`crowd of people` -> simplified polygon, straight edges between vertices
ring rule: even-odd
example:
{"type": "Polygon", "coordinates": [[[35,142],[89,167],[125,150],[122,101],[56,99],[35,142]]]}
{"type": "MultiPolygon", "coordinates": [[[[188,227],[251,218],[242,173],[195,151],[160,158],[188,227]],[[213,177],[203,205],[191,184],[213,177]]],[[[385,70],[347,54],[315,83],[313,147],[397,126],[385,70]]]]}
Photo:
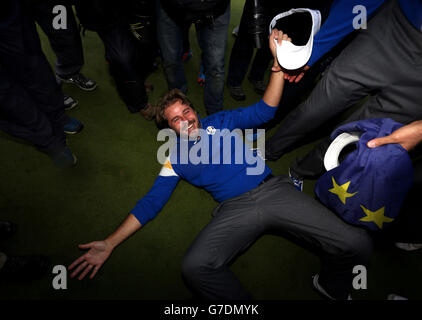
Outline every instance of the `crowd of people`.
{"type": "MultiPolygon", "coordinates": [[[[98,83],[81,72],[84,61],[81,32],[96,32],[104,45],[106,61],[120,97],[129,111],[176,133],[175,150],[185,143],[188,153],[207,141],[210,147],[215,136],[223,140],[235,130],[279,128],[266,142],[265,154],[256,158],[255,165],[263,168],[258,174],[248,174],[252,163],[236,162],[238,149],[210,148],[204,157],[211,161],[197,164],[190,159],[184,162],[180,153],[171,152],[150,191],[140,200],[118,228],[103,240],[80,245],[86,252],[69,266],[72,277],[93,278],[115,248],[156,216],[167,202],[180,179],[207,190],[219,204],[212,213],[212,219],[201,231],[188,249],[182,263],[182,274],[187,286],[202,299],[253,299],[229,267],[233,259],[269,230],[281,231],[298,240],[321,258],[322,266],[312,279],[314,288],[327,299],[342,300],[351,298],[354,265],[368,266],[373,250],[374,237],[385,236],[393,240],[400,249],[410,250],[421,249],[420,219],[414,209],[421,185],[419,144],[422,140],[422,72],[422,0],[331,0],[305,1],[246,0],[235,42],[231,50],[227,77],[225,73],[225,58],[231,7],[230,0],[197,1],[169,0],[127,0],[116,3],[96,0],[67,1],[5,0],[0,13],[0,129],[31,144],[51,158],[56,167],[67,168],[77,165],[77,155],[67,146],[66,135],[80,133],[83,123],[65,113],[79,103],[62,90],[62,83],[71,83],[86,91],[94,91],[98,83]],[[402,206],[399,218],[385,231],[374,233],[346,222],[329,208],[302,191],[305,179],[318,179],[325,172],[324,157],[332,141],[327,135],[343,124],[377,118],[389,118],[403,126],[387,136],[374,139],[367,143],[368,149],[381,148],[386,144],[400,144],[413,160],[413,185],[402,206]],[[200,119],[187,96],[188,89],[183,64],[191,54],[186,34],[193,24],[201,51],[204,89],[203,102],[208,117],[200,119]],[[280,47],[305,44],[315,22],[319,27],[313,38],[310,56],[299,69],[290,70],[283,67],[278,53],[280,47]],[[305,156],[292,162],[287,175],[274,176],[264,160],[276,161],[288,152],[322,136],[326,138],[305,156]],[[224,84],[228,87],[231,97],[240,101],[246,98],[242,85],[255,51],[255,55],[247,78],[262,99],[247,108],[230,109],[224,108],[224,84]],[[154,105],[147,97],[154,84],[146,81],[157,60],[161,62],[169,91],[154,105]],[[46,35],[57,58],[54,72],[42,51],[35,21],[46,35]],[[273,17],[292,8],[308,8],[320,20],[312,22],[306,14],[293,14],[282,19],[268,30],[273,17]],[[57,28],[52,22],[58,13],[54,9],[58,4],[66,9],[66,28],[57,28]],[[368,23],[364,28],[356,28],[356,5],[363,6],[368,23]],[[346,119],[338,120],[345,110],[354,110],[346,119]]],[[[0,253],[0,276],[11,276],[26,268],[42,275],[48,264],[43,256],[15,257],[0,253]]],[[[0,222],[0,233],[10,236],[16,228],[12,222],[0,222]]],[[[246,144],[241,139],[242,151],[246,144]]]]}

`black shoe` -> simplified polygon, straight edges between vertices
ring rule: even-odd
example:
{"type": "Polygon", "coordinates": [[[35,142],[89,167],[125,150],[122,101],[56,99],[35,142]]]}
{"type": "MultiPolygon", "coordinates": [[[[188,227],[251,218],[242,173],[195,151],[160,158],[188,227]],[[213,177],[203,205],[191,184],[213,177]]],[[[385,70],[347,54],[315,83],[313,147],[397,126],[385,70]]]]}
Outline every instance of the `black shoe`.
{"type": "Polygon", "coordinates": [[[228,84],[227,85],[228,89],[229,87],[230,94],[232,97],[234,99],[238,101],[242,101],[246,99],[246,96],[241,86],[232,86],[228,84]]]}
{"type": "Polygon", "coordinates": [[[95,89],[97,87],[97,83],[91,79],[90,79],[86,77],[82,74],[80,73],[76,73],[76,74],[69,76],[61,76],[57,75],[58,79],[63,82],[77,85],[80,89],[87,91],[91,91],[95,89]]]}
{"type": "Polygon", "coordinates": [[[53,161],[55,166],[60,169],[63,169],[72,167],[77,163],[77,159],[68,146],[67,146],[60,152],[56,152],[51,154],[50,157],[53,161]]]}
{"type": "Polygon", "coordinates": [[[0,221],[0,239],[2,240],[10,237],[14,234],[16,233],[16,228],[17,228],[16,224],[13,223],[8,221],[0,221]]]}
{"type": "Polygon", "coordinates": [[[254,89],[254,90],[257,94],[262,95],[264,94],[267,86],[266,85],[263,80],[254,80],[248,77],[248,79],[252,85],[254,89]]]}
{"type": "Polygon", "coordinates": [[[24,256],[7,256],[7,260],[3,266],[0,270],[0,278],[3,280],[28,280],[37,279],[43,276],[47,272],[50,267],[50,261],[47,257],[40,255],[26,255],[24,256]]]}
{"type": "Polygon", "coordinates": [[[77,106],[78,105],[78,101],[74,99],[70,96],[66,94],[64,94],[64,102],[65,110],[70,110],[77,106]]]}

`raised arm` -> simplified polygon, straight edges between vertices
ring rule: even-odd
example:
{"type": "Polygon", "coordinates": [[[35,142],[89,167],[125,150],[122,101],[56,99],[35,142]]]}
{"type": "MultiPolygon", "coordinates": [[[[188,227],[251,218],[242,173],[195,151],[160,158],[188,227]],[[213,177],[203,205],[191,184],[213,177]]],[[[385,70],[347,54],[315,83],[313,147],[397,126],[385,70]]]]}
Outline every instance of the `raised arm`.
{"type": "Polygon", "coordinates": [[[271,34],[269,38],[269,46],[274,59],[273,65],[271,69],[272,73],[271,72],[270,80],[263,97],[263,101],[268,105],[274,107],[278,107],[282,96],[284,85],[284,74],[278,63],[276,55],[276,47],[275,40],[281,46],[282,40],[291,41],[287,34],[283,34],[283,32],[276,29],[273,29],[271,34]]]}
{"type": "Polygon", "coordinates": [[[262,100],[250,106],[224,111],[224,117],[221,117],[225,123],[225,128],[232,129],[245,129],[256,128],[269,121],[273,118],[282,96],[284,85],[284,74],[278,63],[276,56],[276,40],[281,45],[281,40],[291,41],[287,34],[284,34],[280,31],[274,28],[269,38],[269,46],[274,58],[274,63],[271,69],[272,72],[270,78],[269,83],[263,96],[262,100]]]}

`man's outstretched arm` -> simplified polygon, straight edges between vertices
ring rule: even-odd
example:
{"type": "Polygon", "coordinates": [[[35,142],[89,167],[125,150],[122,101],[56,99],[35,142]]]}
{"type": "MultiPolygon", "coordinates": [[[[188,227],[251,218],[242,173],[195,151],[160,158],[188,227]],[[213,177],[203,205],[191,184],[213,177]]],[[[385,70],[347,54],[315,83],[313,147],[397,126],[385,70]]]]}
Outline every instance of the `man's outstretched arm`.
{"type": "Polygon", "coordinates": [[[92,279],[111,254],[115,247],[128,238],[159,213],[164,205],[166,204],[180,179],[169,164],[163,167],[158,177],[149,192],[140,200],[118,228],[104,240],[91,242],[86,244],[79,245],[80,249],[89,250],[77,259],[68,267],[69,271],[74,270],[71,274],[71,279],[79,274],[78,280],[81,280],[92,270],[90,277],[92,279]]]}
{"type": "Polygon", "coordinates": [[[73,278],[79,274],[78,280],[81,280],[92,270],[90,277],[92,279],[110,255],[114,249],[118,245],[134,233],[141,228],[141,224],[133,214],[129,214],[120,226],[110,235],[104,241],[96,241],[79,245],[79,249],[88,249],[90,250],[77,259],[67,268],[72,271],[77,265],[77,267],[71,274],[71,278],[73,278]]]}

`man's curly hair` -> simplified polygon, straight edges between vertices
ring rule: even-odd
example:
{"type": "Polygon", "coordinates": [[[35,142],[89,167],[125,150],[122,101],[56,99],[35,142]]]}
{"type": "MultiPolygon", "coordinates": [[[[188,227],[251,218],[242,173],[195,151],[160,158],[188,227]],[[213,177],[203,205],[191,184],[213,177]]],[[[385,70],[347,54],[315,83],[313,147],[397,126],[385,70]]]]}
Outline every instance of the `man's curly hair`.
{"type": "Polygon", "coordinates": [[[155,117],[156,124],[159,129],[167,128],[169,127],[168,123],[168,119],[165,118],[164,113],[165,109],[178,101],[183,104],[191,107],[195,112],[195,110],[190,100],[178,89],[173,89],[169,91],[164,95],[160,99],[156,105],[156,119],[155,117]]]}

